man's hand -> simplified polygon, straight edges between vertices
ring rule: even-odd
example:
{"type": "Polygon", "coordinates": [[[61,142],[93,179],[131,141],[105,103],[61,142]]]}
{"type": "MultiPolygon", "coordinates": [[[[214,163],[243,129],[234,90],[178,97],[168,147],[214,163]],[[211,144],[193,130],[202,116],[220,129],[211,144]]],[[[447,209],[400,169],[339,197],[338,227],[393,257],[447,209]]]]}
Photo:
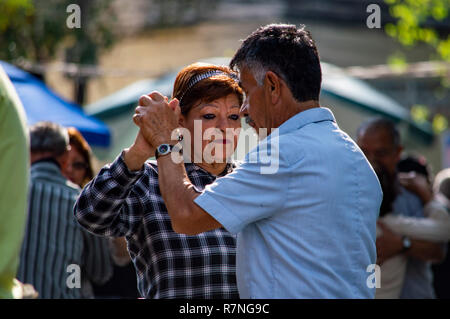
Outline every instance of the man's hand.
{"type": "MultiPolygon", "coordinates": [[[[376,223],[381,229],[383,233],[376,239],[377,257],[377,264],[380,265],[388,259],[402,252],[403,248],[403,242],[401,236],[391,231],[386,225],[379,221],[376,223]]],[[[445,258],[444,250],[442,244],[420,240],[410,238],[411,246],[406,252],[406,256],[415,258],[423,261],[440,262],[445,258]]]]}
{"type": "Polygon", "coordinates": [[[414,172],[408,173],[399,173],[398,175],[401,185],[418,196],[422,201],[424,205],[433,199],[433,193],[431,188],[425,176],[418,174],[414,172]]]}
{"type": "Polygon", "coordinates": [[[175,99],[169,102],[167,98],[162,95],[158,92],[152,92],[151,94],[143,96],[139,99],[139,105],[136,109],[133,120],[141,129],[142,135],[149,144],[154,148],[155,148],[164,143],[170,144],[172,141],[171,137],[174,130],[178,128],[179,117],[181,112],[179,105],[179,101],[175,99]]]}
{"type": "Polygon", "coordinates": [[[377,264],[380,265],[385,261],[401,252],[403,248],[402,237],[396,234],[389,229],[386,225],[379,221],[377,223],[378,227],[380,227],[382,231],[382,235],[378,237],[376,241],[377,257],[377,264]]]}

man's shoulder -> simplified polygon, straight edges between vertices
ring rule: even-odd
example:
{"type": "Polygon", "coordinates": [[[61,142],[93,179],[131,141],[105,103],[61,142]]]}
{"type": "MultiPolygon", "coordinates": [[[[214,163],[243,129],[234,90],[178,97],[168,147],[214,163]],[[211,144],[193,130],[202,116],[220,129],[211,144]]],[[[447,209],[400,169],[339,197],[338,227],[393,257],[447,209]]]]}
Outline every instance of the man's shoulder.
{"type": "Polygon", "coordinates": [[[78,194],[81,190],[79,186],[75,184],[63,176],[59,170],[50,166],[51,170],[44,166],[41,167],[35,164],[32,168],[32,172],[30,178],[30,185],[33,186],[40,185],[47,186],[51,186],[51,189],[55,190],[58,189],[72,193],[78,194]]]}
{"type": "Polygon", "coordinates": [[[71,193],[78,194],[81,190],[79,186],[61,176],[48,177],[48,176],[35,176],[31,178],[30,183],[31,186],[35,186],[40,185],[47,186],[54,191],[59,190],[57,189],[71,193]]]}
{"type": "Polygon", "coordinates": [[[328,157],[330,153],[335,157],[345,156],[348,152],[348,150],[360,152],[358,147],[351,137],[347,133],[343,131],[336,125],[329,121],[322,121],[324,122],[311,123],[291,132],[279,136],[277,140],[280,146],[282,153],[288,154],[287,159],[292,163],[298,161],[304,157],[307,157],[313,160],[312,162],[317,163],[316,158],[320,160],[328,157]]]}
{"type": "Polygon", "coordinates": [[[70,191],[73,192],[77,192],[77,193],[81,191],[81,189],[78,185],[74,183],[69,180],[66,179],[65,184],[64,182],[64,186],[70,191]]]}

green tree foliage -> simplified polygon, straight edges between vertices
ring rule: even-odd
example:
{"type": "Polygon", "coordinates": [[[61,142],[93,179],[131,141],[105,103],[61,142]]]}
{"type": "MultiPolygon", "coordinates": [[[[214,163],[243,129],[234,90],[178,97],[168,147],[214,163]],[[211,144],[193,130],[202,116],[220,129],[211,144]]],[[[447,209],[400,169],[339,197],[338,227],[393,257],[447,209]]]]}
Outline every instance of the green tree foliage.
{"type": "Polygon", "coordinates": [[[113,23],[114,19],[113,13],[110,7],[111,0],[0,0],[0,59],[11,61],[24,59],[36,62],[46,62],[52,59],[62,46],[70,48],[71,54],[68,55],[68,62],[89,63],[95,62],[98,49],[108,48],[114,43],[113,23]],[[69,29],[66,24],[67,17],[71,14],[66,12],[68,4],[78,4],[81,8],[81,28],[69,29]]]}
{"type": "Polygon", "coordinates": [[[15,60],[20,58],[24,58],[35,61],[46,61],[54,55],[58,45],[65,35],[65,7],[61,7],[61,2],[50,0],[48,7],[43,1],[21,0],[2,0],[0,3],[0,58],[7,60],[15,60]],[[58,15],[52,13],[58,10],[62,13],[58,15]]]}
{"type": "MultiPolygon", "coordinates": [[[[446,33],[440,34],[437,29],[432,27],[430,22],[441,23],[448,22],[450,4],[450,0],[384,0],[389,6],[390,15],[397,20],[395,23],[389,23],[385,25],[385,32],[390,36],[398,40],[401,44],[407,48],[412,48],[419,44],[425,44],[432,48],[433,53],[430,59],[438,61],[450,62],[450,34],[446,33]]],[[[431,114],[426,105],[415,105],[411,107],[411,116],[416,122],[423,123],[431,120],[433,129],[436,133],[440,133],[448,128],[448,120],[441,114],[431,114]]],[[[402,71],[408,66],[404,56],[401,52],[397,52],[387,60],[394,70],[402,71]]],[[[441,84],[448,89],[450,83],[441,69],[437,68],[435,73],[442,76],[441,84]]]]}
{"type": "Polygon", "coordinates": [[[444,61],[450,62],[450,35],[441,37],[435,28],[423,26],[428,22],[433,20],[437,22],[442,22],[447,18],[450,5],[450,0],[384,0],[390,6],[390,15],[396,19],[396,23],[390,23],[385,26],[385,30],[388,35],[397,39],[403,46],[412,47],[419,43],[424,43],[432,47],[436,53],[435,57],[444,61]]]}

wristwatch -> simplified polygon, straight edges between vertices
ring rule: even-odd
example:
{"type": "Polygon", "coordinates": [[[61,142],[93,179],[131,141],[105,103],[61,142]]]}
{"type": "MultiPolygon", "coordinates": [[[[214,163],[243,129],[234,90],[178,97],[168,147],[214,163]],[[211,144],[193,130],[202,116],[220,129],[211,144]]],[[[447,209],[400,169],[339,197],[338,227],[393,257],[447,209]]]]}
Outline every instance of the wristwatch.
{"type": "Polygon", "coordinates": [[[409,238],[410,237],[404,236],[402,238],[402,246],[403,244],[402,253],[403,253],[407,251],[411,248],[411,242],[409,238]]]}
{"type": "Polygon", "coordinates": [[[157,159],[161,156],[167,155],[167,154],[171,153],[172,150],[174,146],[173,145],[165,144],[160,144],[156,149],[155,154],[155,158],[157,159]]]}

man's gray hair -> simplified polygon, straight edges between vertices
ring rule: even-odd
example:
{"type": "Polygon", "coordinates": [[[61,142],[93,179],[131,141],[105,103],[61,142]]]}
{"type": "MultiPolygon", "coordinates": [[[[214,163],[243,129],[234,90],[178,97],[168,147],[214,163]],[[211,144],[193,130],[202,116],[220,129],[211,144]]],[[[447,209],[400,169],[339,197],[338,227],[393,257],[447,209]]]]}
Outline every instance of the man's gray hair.
{"type": "Polygon", "coordinates": [[[304,25],[299,26],[286,24],[271,24],[261,27],[256,30],[245,39],[230,62],[231,69],[242,71],[244,66],[251,72],[259,86],[263,85],[264,79],[268,71],[273,72],[284,81],[297,101],[319,100],[321,84],[321,70],[319,54],[309,31],[305,29],[304,25]]]}
{"type": "MultiPolygon", "coordinates": [[[[274,72],[286,82],[286,78],[282,71],[276,66],[274,65],[269,68],[270,67],[267,67],[263,66],[263,64],[256,60],[251,58],[247,58],[244,62],[246,66],[249,70],[253,76],[259,86],[262,86],[264,83],[264,79],[267,72],[267,71],[271,70],[274,72]]],[[[237,67],[241,68],[241,64],[237,67]]]]}
{"type": "Polygon", "coordinates": [[[66,128],[63,127],[58,124],[50,122],[39,122],[29,128],[30,140],[30,148],[31,152],[35,153],[48,152],[57,157],[61,155],[68,150],[69,140],[69,136],[66,128]]]}

